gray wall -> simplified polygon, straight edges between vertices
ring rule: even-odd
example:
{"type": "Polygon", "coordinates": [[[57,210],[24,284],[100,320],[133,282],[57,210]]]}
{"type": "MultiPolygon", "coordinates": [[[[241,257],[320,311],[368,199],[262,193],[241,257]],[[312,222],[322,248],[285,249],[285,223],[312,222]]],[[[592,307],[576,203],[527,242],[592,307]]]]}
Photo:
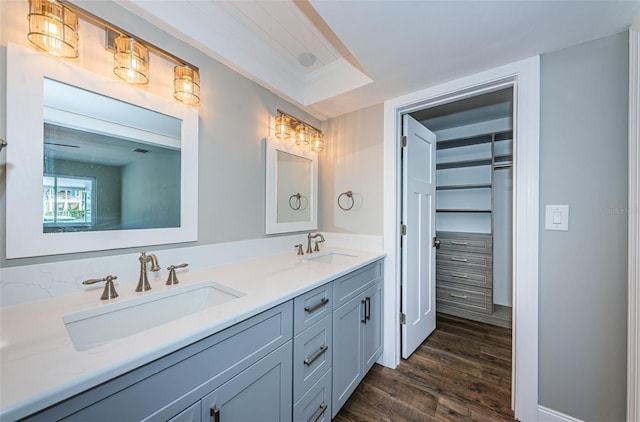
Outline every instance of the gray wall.
{"type": "MultiPolygon", "coordinates": [[[[201,103],[199,107],[199,239],[197,243],[174,245],[154,246],[152,250],[174,247],[217,243],[265,237],[265,173],[263,139],[269,135],[269,125],[279,108],[319,128],[320,122],[289,103],[194,48],[126,10],[112,1],[82,1],[73,2],[94,14],[198,66],[201,74],[201,103]]],[[[20,2],[20,7],[25,11],[23,18],[12,16],[7,12],[18,3],[1,1],[3,12],[0,16],[0,136],[4,139],[6,132],[6,42],[15,38],[26,41],[28,2],[20,2]]],[[[133,252],[138,249],[71,254],[48,257],[5,260],[5,218],[0,219],[0,267],[12,266],[133,252]]],[[[0,211],[9,205],[5,199],[5,151],[0,154],[0,211]]],[[[95,39],[81,39],[80,43],[96,42],[96,50],[101,48],[101,38],[95,39]]],[[[89,58],[81,58],[78,65],[90,65],[89,58]]],[[[167,98],[171,98],[171,92],[167,90],[167,98]]],[[[153,56],[151,73],[153,78],[153,56]]]]}
{"type": "Polygon", "coordinates": [[[541,56],[541,111],[540,250],[539,401],[541,405],[587,421],[625,421],[626,392],[627,214],[628,33],[620,34],[541,56]],[[544,231],[544,204],[568,204],[570,208],[569,232],[544,231]]]}

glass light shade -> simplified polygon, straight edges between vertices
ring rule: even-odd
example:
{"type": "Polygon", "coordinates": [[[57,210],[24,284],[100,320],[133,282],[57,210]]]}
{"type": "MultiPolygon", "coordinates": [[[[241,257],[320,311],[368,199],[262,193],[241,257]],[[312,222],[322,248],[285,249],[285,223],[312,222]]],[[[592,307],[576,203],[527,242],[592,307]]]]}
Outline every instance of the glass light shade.
{"type": "Polygon", "coordinates": [[[132,38],[124,36],[120,36],[115,39],[116,52],[114,54],[114,73],[120,78],[130,83],[137,84],[147,84],[149,79],[149,51],[146,47],[132,38]]]}
{"type": "Polygon", "coordinates": [[[322,132],[318,131],[313,134],[311,142],[311,150],[313,151],[320,152],[324,150],[324,135],[322,132]]]}
{"type": "Polygon", "coordinates": [[[199,72],[185,65],[174,66],[174,97],[178,100],[186,104],[192,105],[196,105],[200,103],[200,81],[199,72]]]}
{"type": "Polygon", "coordinates": [[[310,134],[307,126],[303,124],[299,124],[296,129],[296,139],[295,144],[305,146],[309,145],[310,134]]]}
{"type": "Polygon", "coordinates": [[[275,137],[283,139],[289,139],[291,135],[292,130],[290,124],[290,118],[287,116],[282,114],[277,116],[276,115],[275,133],[275,137]]]}
{"type": "Polygon", "coordinates": [[[52,55],[67,58],[74,58],[78,57],[78,42],[79,38],[78,33],[79,24],[77,15],[66,7],[54,0],[30,0],[30,11],[28,15],[29,23],[29,30],[28,37],[29,41],[37,47],[52,55]]]}

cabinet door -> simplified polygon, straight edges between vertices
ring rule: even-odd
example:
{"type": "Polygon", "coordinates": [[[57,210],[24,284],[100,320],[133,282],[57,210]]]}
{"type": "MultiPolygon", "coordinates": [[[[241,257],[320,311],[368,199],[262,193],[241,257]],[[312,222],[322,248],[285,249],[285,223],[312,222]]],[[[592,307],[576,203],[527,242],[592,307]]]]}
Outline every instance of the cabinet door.
{"type": "Polygon", "coordinates": [[[201,422],[201,402],[199,401],[194,404],[169,420],[168,422],[201,422]]]}
{"type": "Polygon", "coordinates": [[[362,328],[365,317],[364,295],[359,295],[334,312],[333,327],[333,344],[334,348],[333,355],[333,381],[332,404],[332,418],[338,411],[346,401],[362,379],[363,374],[362,349],[362,328]]]}
{"type": "Polygon", "coordinates": [[[363,366],[364,364],[363,376],[366,374],[380,356],[382,352],[383,344],[383,310],[382,306],[383,290],[383,282],[378,282],[367,290],[364,294],[365,306],[365,317],[366,323],[362,325],[363,335],[363,366]]]}
{"type": "Polygon", "coordinates": [[[282,422],[291,420],[292,416],[292,365],[291,361],[292,351],[291,340],[284,345],[238,375],[202,399],[202,421],[221,422],[236,422],[259,421],[282,422]]]}

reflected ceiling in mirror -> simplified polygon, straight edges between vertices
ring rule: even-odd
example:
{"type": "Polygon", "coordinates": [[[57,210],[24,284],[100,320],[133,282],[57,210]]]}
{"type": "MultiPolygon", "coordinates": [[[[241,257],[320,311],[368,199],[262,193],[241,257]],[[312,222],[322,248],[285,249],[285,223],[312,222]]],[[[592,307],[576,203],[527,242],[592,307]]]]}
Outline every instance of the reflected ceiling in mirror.
{"type": "Polygon", "coordinates": [[[11,152],[7,148],[6,197],[6,258],[15,258],[197,241],[198,143],[198,111],[187,106],[149,93],[115,79],[93,73],[69,63],[9,43],[7,47],[7,140],[12,142],[11,152]]]}

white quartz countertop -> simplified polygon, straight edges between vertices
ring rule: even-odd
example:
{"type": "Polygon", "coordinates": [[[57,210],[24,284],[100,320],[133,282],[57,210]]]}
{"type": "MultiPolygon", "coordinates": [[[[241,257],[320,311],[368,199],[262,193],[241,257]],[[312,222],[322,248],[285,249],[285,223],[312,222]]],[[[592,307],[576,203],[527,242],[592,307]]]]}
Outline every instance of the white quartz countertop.
{"type": "Polygon", "coordinates": [[[163,282],[152,281],[152,291],[141,293],[134,293],[135,283],[115,284],[120,297],[107,301],[100,301],[103,283],[82,293],[0,309],[0,420],[7,421],[24,417],[215,333],[356,269],[383,257],[383,253],[338,249],[334,249],[310,255],[298,256],[294,252],[195,270],[178,270],[179,285],[166,287],[163,282]],[[242,297],[177,319],[148,330],[83,351],[77,351],[69,336],[63,320],[64,315],[128,300],[196,283],[212,281],[243,293],[242,297]],[[308,260],[332,252],[338,252],[354,256],[345,259],[329,260],[308,260]]]}

